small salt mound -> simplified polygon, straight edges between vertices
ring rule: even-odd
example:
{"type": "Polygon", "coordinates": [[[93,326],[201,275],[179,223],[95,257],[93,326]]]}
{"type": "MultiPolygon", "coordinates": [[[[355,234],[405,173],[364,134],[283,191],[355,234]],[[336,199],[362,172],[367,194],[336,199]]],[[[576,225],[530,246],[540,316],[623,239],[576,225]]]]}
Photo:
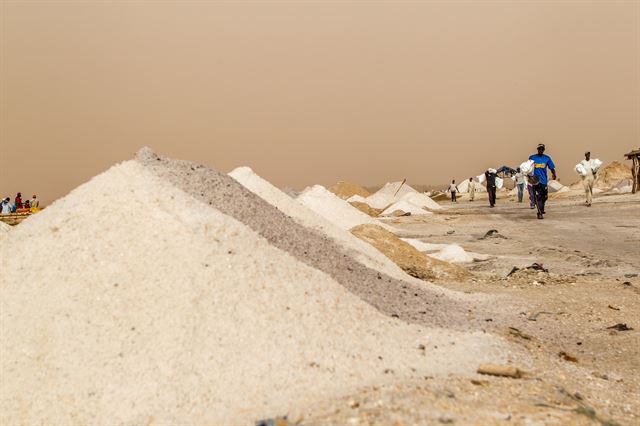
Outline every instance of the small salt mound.
{"type": "Polygon", "coordinates": [[[381,213],[381,216],[392,216],[396,212],[400,211],[405,213],[409,213],[412,215],[429,215],[433,213],[427,211],[422,208],[407,201],[401,200],[401,201],[394,203],[381,213]]]}
{"type": "Polygon", "coordinates": [[[426,243],[417,239],[407,238],[402,240],[406,242],[418,250],[418,251],[427,253],[432,257],[444,261],[454,263],[462,263],[473,262],[475,258],[486,258],[486,256],[478,255],[473,255],[465,251],[462,247],[457,244],[440,244],[426,243]]]}
{"type": "Polygon", "coordinates": [[[417,191],[405,183],[404,185],[400,182],[386,183],[382,188],[372,195],[366,198],[366,203],[375,208],[385,208],[393,203],[401,200],[403,196],[409,193],[416,193],[417,191]]]}
{"type": "Polygon", "coordinates": [[[488,335],[429,330],[386,317],[324,274],[274,247],[246,226],[199,201],[161,179],[136,162],[127,162],[108,170],[12,231],[16,236],[0,246],[3,269],[0,279],[0,333],[3,347],[0,362],[0,424],[207,424],[244,424],[279,413],[291,413],[322,398],[335,398],[357,386],[379,383],[390,369],[398,380],[414,380],[425,375],[473,372],[478,363],[504,360],[509,354],[488,335]],[[438,345],[439,351],[416,351],[417,344],[438,345]],[[128,194],[128,209],[114,209],[122,200],[122,194],[128,194]]]}
{"type": "Polygon", "coordinates": [[[627,193],[631,193],[633,188],[632,186],[633,184],[632,180],[628,179],[623,179],[610,189],[609,192],[622,194],[627,193]]]}
{"type": "Polygon", "coordinates": [[[410,203],[417,206],[426,208],[432,210],[441,210],[443,207],[424,193],[410,192],[406,194],[400,199],[410,203]]]}
{"type": "Polygon", "coordinates": [[[464,263],[473,262],[474,258],[469,254],[460,246],[456,244],[449,244],[444,248],[437,253],[429,255],[443,261],[455,263],[464,263]]]}
{"type": "Polygon", "coordinates": [[[420,240],[412,238],[400,238],[415,248],[419,251],[424,252],[433,252],[438,251],[448,246],[447,244],[426,243],[420,240]]]}
{"type": "Polygon", "coordinates": [[[321,185],[316,185],[306,189],[298,196],[297,201],[333,223],[343,229],[348,230],[358,225],[365,224],[380,224],[380,222],[350,205],[349,203],[341,199],[321,185]]]}
{"type": "Polygon", "coordinates": [[[325,234],[346,248],[352,250],[355,258],[364,265],[387,274],[396,278],[404,279],[409,278],[400,268],[372,246],[362,241],[346,230],[342,229],[297,201],[293,199],[256,173],[250,167],[239,167],[228,174],[249,190],[280,210],[298,223],[306,227],[318,230],[325,234]]]}

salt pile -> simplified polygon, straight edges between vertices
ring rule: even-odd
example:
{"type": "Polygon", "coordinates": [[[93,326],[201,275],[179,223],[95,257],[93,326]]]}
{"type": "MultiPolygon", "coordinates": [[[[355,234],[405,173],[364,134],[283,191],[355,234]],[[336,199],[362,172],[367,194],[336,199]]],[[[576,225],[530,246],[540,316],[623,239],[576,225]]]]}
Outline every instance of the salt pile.
{"type": "Polygon", "coordinates": [[[394,216],[398,214],[398,212],[403,213],[409,213],[412,215],[428,215],[433,214],[416,205],[402,199],[401,201],[394,203],[381,213],[381,216],[394,216]]]}
{"type": "Polygon", "coordinates": [[[440,260],[453,263],[467,263],[472,262],[476,259],[486,259],[487,256],[474,254],[467,252],[459,244],[440,244],[426,243],[417,239],[407,238],[403,238],[401,239],[421,252],[427,253],[431,257],[440,260]]]}
{"type": "Polygon", "coordinates": [[[415,205],[432,210],[441,210],[443,207],[433,200],[425,193],[410,192],[402,196],[401,200],[406,201],[415,205]]]}
{"type": "Polygon", "coordinates": [[[409,278],[397,265],[373,247],[357,238],[347,231],[337,226],[295,200],[258,175],[250,167],[238,167],[228,174],[249,190],[290,217],[298,223],[306,227],[318,230],[349,250],[351,255],[364,265],[382,272],[399,279],[409,278]]]}
{"type": "Polygon", "coordinates": [[[372,195],[366,198],[366,203],[375,208],[385,208],[394,203],[401,200],[403,196],[409,193],[416,193],[417,191],[405,183],[404,185],[400,182],[386,183],[382,188],[372,195]]]}
{"type": "MultiPolygon", "coordinates": [[[[153,167],[132,161],[111,168],[11,231],[16,236],[0,246],[3,271],[0,281],[0,327],[4,349],[0,361],[0,424],[247,424],[259,418],[295,411],[322,398],[338,396],[358,385],[378,383],[391,368],[396,379],[411,379],[427,375],[470,372],[481,362],[505,360],[509,355],[507,349],[485,334],[465,334],[425,329],[385,317],[328,276],[274,246],[249,227],[202,202],[161,178],[153,167]],[[130,209],[116,209],[126,193],[130,209]],[[419,343],[439,350],[419,351],[419,343]]],[[[183,170],[165,169],[176,180],[183,170]]],[[[262,213],[249,207],[251,215],[262,213]]]]}
{"type": "Polygon", "coordinates": [[[277,247],[302,262],[325,273],[352,292],[384,313],[394,315],[409,322],[459,328],[465,330],[475,327],[482,329],[486,325],[479,320],[481,307],[477,296],[471,297],[414,279],[409,281],[392,278],[384,273],[366,267],[351,256],[349,251],[324,234],[301,225],[227,175],[202,165],[191,162],[160,157],[148,149],[142,149],[135,158],[155,174],[199,200],[242,222],[277,247]],[[406,292],[398,293],[398,288],[404,288],[406,292]]]}
{"type": "Polygon", "coordinates": [[[316,185],[306,189],[298,196],[297,200],[302,204],[336,225],[343,229],[348,230],[358,225],[367,223],[372,224],[379,224],[379,222],[352,206],[347,202],[337,197],[337,196],[320,185],[316,185]]]}
{"type": "Polygon", "coordinates": [[[429,255],[435,258],[443,261],[455,263],[466,263],[474,261],[474,257],[465,251],[462,247],[457,244],[449,244],[437,253],[429,255]]]}
{"type": "Polygon", "coordinates": [[[623,179],[617,184],[612,187],[609,191],[609,192],[616,193],[620,194],[631,193],[633,188],[633,181],[630,179],[623,179]]]}

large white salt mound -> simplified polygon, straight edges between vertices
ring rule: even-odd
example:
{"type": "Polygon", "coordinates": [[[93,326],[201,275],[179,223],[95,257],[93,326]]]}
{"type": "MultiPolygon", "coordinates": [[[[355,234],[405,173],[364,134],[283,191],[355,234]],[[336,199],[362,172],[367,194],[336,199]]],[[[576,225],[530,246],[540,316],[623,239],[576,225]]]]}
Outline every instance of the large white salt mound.
{"type": "Polygon", "coordinates": [[[346,201],[341,199],[321,185],[316,185],[307,188],[298,196],[297,201],[333,223],[344,230],[348,230],[356,226],[363,224],[373,224],[388,227],[380,222],[352,206],[346,201]]]}
{"type": "Polygon", "coordinates": [[[401,200],[403,196],[409,193],[416,193],[417,191],[405,183],[403,186],[401,182],[393,182],[386,184],[378,191],[366,198],[366,203],[374,208],[385,208],[393,203],[401,200]]]}
{"type": "Polygon", "coordinates": [[[401,199],[417,206],[426,208],[432,210],[441,210],[443,207],[424,193],[413,192],[409,192],[404,195],[401,199]]]}
{"type": "Polygon", "coordinates": [[[257,174],[250,167],[239,167],[228,174],[249,190],[277,208],[303,226],[318,230],[336,241],[344,247],[351,250],[356,260],[368,267],[385,273],[395,278],[412,281],[416,279],[408,275],[386,256],[369,244],[356,237],[350,232],[336,225],[287,195],[269,182],[257,174]]]}
{"type": "Polygon", "coordinates": [[[247,424],[259,418],[289,413],[323,398],[334,398],[359,386],[380,382],[390,368],[396,380],[456,372],[471,373],[480,362],[500,362],[509,356],[507,347],[486,335],[429,330],[383,316],[325,274],[307,266],[273,246],[248,227],[180,191],[135,162],[126,162],[91,180],[12,231],[0,248],[0,333],[2,340],[0,403],[0,424],[247,424]],[[426,352],[417,349],[419,344],[440,349],[426,352]],[[128,209],[114,208],[127,196],[128,209]]]}
{"type": "MultiPolygon", "coordinates": [[[[469,180],[467,179],[463,179],[458,185],[457,183],[457,187],[460,193],[469,193],[469,180]]],[[[475,191],[473,191],[477,193],[480,192],[486,192],[486,187],[481,184],[476,177],[475,181],[476,185],[475,186],[475,191]]]]}
{"type": "Polygon", "coordinates": [[[416,205],[404,200],[402,200],[393,204],[383,211],[380,215],[383,216],[391,216],[394,212],[399,211],[413,215],[428,215],[433,214],[416,205]]]}

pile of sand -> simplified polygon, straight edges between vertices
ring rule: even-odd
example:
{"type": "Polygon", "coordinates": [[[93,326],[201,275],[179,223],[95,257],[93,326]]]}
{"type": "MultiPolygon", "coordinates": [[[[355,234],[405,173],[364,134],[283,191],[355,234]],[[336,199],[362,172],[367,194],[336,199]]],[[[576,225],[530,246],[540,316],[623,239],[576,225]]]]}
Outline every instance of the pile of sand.
{"type": "Polygon", "coordinates": [[[346,200],[355,195],[363,197],[367,197],[372,194],[368,191],[362,187],[352,183],[343,181],[339,181],[339,182],[327,189],[336,195],[340,198],[346,200]]]}
{"type": "Polygon", "coordinates": [[[315,185],[306,189],[298,196],[297,201],[333,223],[343,229],[348,230],[358,225],[367,223],[374,224],[379,223],[369,215],[362,212],[320,185],[315,185]]]}
{"type": "MultiPolygon", "coordinates": [[[[621,181],[630,180],[632,179],[632,175],[631,166],[615,161],[599,169],[596,180],[593,187],[604,191],[617,186],[621,181]]],[[[570,185],[572,189],[583,189],[582,179],[581,179],[570,185]]]]}
{"type": "Polygon", "coordinates": [[[393,204],[383,211],[379,216],[400,216],[409,214],[412,215],[429,215],[433,213],[427,211],[420,207],[410,202],[402,200],[393,204]]]}
{"type": "Polygon", "coordinates": [[[366,266],[388,274],[396,278],[403,279],[407,278],[406,274],[375,248],[352,235],[349,231],[342,229],[290,197],[272,184],[258,175],[248,167],[239,167],[228,174],[249,190],[291,218],[299,224],[312,229],[318,230],[332,239],[346,249],[350,251],[350,255],[366,266]]]}
{"type": "Polygon", "coordinates": [[[391,370],[395,379],[472,371],[480,362],[505,360],[510,354],[485,334],[474,335],[425,329],[387,318],[350,293],[334,279],[280,249],[254,229],[212,207],[215,201],[226,205],[228,211],[245,214],[269,222],[278,235],[276,208],[261,211],[251,194],[233,180],[187,162],[170,162],[143,151],[139,162],[124,162],[90,181],[11,232],[0,248],[3,270],[0,280],[0,329],[4,346],[0,362],[0,424],[246,424],[260,418],[291,412],[322,398],[334,397],[362,385],[378,382],[391,370]],[[114,209],[124,194],[128,196],[129,209],[114,209]],[[188,193],[172,183],[195,184],[188,193]],[[438,349],[418,350],[419,344],[438,349]]]}
{"type": "Polygon", "coordinates": [[[620,181],[632,179],[632,174],[631,167],[619,162],[615,161],[602,168],[598,172],[596,181],[594,186],[602,190],[606,190],[617,185],[620,181]]]}
{"type": "Polygon", "coordinates": [[[409,244],[379,226],[371,225],[362,225],[353,228],[351,232],[358,237],[370,243],[386,255],[408,274],[417,278],[425,280],[448,280],[465,279],[469,277],[469,273],[464,268],[439,260],[433,258],[419,251],[409,244]]]}
{"type": "Polygon", "coordinates": [[[409,193],[416,193],[417,191],[405,183],[399,182],[386,183],[380,190],[379,190],[372,195],[366,198],[366,203],[370,205],[371,207],[380,209],[381,208],[385,209],[392,204],[401,200],[403,196],[409,193]]]}
{"type": "Polygon", "coordinates": [[[374,209],[364,202],[353,201],[349,201],[349,204],[355,208],[368,215],[371,217],[378,217],[382,213],[383,209],[374,209]]]}

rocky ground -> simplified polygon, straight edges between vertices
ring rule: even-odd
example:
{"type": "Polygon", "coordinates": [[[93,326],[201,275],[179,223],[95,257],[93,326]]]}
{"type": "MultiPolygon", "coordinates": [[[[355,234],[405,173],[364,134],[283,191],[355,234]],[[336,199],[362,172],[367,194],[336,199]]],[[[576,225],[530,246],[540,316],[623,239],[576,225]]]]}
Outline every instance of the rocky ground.
{"type": "Polygon", "coordinates": [[[508,197],[500,199],[496,208],[490,209],[483,199],[471,202],[465,200],[433,216],[395,218],[388,221],[399,229],[399,236],[417,238],[429,243],[457,243],[470,252],[488,255],[464,266],[473,274],[469,279],[437,283],[449,288],[470,293],[486,293],[496,296],[495,317],[484,318],[491,332],[500,334],[522,350],[528,361],[524,366],[515,358],[510,363],[526,371],[522,378],[506,378],[482,375],[472,377],[424,378],[420,381],[397,383],[390,377],[388,383],[364,389],[340,399],[318,403],[300,419],[304,424],[370,424],[399,425],[422,424],[559,424],[635,425],[640,422],[640,194],[598,197],[591,208],[584,207],[582,197],[577,194],[550,199],[545,220],[537,220],[534,211],[508,197]],[[518,314],[511,317],[502,315],[505,306],[521,306],[518,314]],[[540,267],[527,268],[536,262],[540,267]]]}

